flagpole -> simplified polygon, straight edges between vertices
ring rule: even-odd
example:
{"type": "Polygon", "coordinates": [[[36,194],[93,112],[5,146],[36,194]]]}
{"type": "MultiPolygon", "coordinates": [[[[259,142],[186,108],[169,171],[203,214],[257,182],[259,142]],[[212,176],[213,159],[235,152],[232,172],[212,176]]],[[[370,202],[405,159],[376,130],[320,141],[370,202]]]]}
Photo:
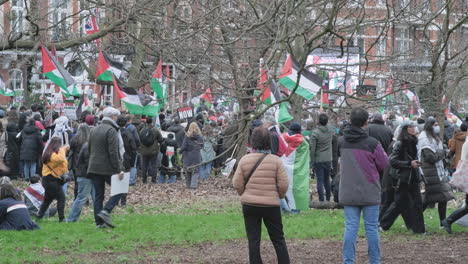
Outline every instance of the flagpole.
{"type": "Polygon", "coordinates": [[[320,112],[323,113],[323,90],[324,84],[322,84],[322,88],[320,89],[321,93],[320,106],[320,112]]]}

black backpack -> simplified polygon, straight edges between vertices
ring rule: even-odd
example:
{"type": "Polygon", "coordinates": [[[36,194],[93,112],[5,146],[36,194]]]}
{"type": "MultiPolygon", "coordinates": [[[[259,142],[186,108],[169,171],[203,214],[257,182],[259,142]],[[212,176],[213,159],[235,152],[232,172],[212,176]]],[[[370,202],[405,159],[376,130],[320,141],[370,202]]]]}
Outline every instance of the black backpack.
{"type": "Polygon", "coordinates": [[[150,146],[154,144],[156,139],[156,135],[154,135],[153,130],[151,126],[146,126],[142,131],[140,138],[141,143],[145,146],[150,146]]]}

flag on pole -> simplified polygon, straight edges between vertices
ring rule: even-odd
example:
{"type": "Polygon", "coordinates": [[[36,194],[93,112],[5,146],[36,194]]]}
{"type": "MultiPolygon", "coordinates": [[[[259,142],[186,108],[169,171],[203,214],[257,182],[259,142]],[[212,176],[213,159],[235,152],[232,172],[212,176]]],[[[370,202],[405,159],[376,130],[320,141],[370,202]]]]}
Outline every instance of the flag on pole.
{"type": "Polygon", "coordinates": [[[0,77],[0,95],[5,96],[14,96],[14,92],[10,89],[6,87],[5,83],[1,76],[0,77]]]}
{"type": "Polygon", "coordinates": [[[113,80],[113,76],[111,75],[115,75],[118,80],[121,76],[123,72],[123,64],[119,62],[112,60],[105,51],[100,50],[98,58],[98,62],[96,72],[96,79],[99,80],[112,82],[113,80]]]}
{"type": "Polygon", "coordinates": [[[44,45],[41,45],[42,53],[42,66],[43,72],[45,76],[58,86],[59,86],[64,95],[67,97],[71,95],[79,97],[81,95],[77,89],[76,84],[73,78],[57,60],[44,45]]]}
{"type": "Polygon", "coordinates": [[[297,86],[296,93],[303,97],[307,100],[311,100],[317,94],[321,87],[322,83],[322,79],[318,75],[313,73],[306,70],[303,70],[299,76],[300,65],[293,59],[291,55],[289,55],[284,65],[281,73],[279,82],[291,91],[297,86]]]}
{"type": "Polygon", "coordinates": [[[157,116],[159,111],[159,105],[153,99],[152,101],[143,103],[141,99],[143,95],[141,95],[134,89],[120,86],[116,78],[114,77],[113,79],[115,91],[119,99],[123,102],[129,113],[136,115],[157,116]]]}
{"type": "Polygon", "coordinates": [[[321,107],[326,106],[327,108],[330,104],[329,102],[328,89],[328,85],[329,84],[325,83],[322,85],[321,96],[321,107]]]}
{"type": "MultiPolygon", "coordinates": [[[[90,11],[85,23],[84,24],[84,32],[89,35],[100,32],[99,31],[99,28],[97,20],[97,15],[99,12],[97,8],[95,8],[94,11],[94,13],[90,11]]],[[[101,39],[97,39],[95,40],[97,47],[101,47],[100,46],[101,39]]]]}
{"type": "Polygon", "coordinates": [[[309,172],[310,154],[309,145],[304,137],[300,134],[290,136],[288,133],[283,133],[283,137],[287,144],[287,148],[285,153],[281,158],[289,179],[289,186],[286,195],[288,205],[292,209],[303,210],[307,210],[309,207],[310,194],[309,193],[309,177],[310,179],[309,172]]]}
{"type": "Polygon", "coordinates": [[[80,101],[77,107],[76,112],[76,116],[79,118],[82,112],[87,111],[92,112],[92,105],[89,101],[88,97],[83,91],[82,97],[81,95],[80,101]]]}
{"type": "Polygon", "coordinates": [[[157,99],[159,100],[163,100],[164,98],[164,92],[162,76],[162,60],[160,60],[153,74],[153,76],[150,85],[153,90],[155,93],[157,99]]]}
{"type": "Polygon", "coordinates": [[[272,101],[271,88],[269,83],[268,82],[268,76],[267,71],[263,66],[260,70],[259,81],[258,85],[260,89],[260,98],[263,103],[267,105],[269,105],[273,103],[272,101]]]}

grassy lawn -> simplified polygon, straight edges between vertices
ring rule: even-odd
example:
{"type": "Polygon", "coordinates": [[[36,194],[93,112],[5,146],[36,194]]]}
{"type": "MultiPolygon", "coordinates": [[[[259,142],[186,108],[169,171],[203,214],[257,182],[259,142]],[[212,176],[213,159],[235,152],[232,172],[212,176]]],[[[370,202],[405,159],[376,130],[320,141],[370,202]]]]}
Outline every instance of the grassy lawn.
{"type": "MultiPolygon", "coordinates": [[[[41,229],[33,232],[0,232],[0,263],[94,263],[93,255],[105,254],[112,255],[113,260],[121,263],[125,263],[130,260],[135,261],[145,256],[134,253],[148,246],[175,245],[186,246],[208,241],[215,242],[237,239],[245,239],[245,232],[240,207],[228,207],[218,213],[200,209],[204,206],[194,205],[197,209],[195,214],[190,208],[182,208],[176,213],[136,213],[134,208],[130,207],[114,215],[115,229],[96,229],[91,214],[87,214],[79,223],[58,223],[57,218],[40,222],[41,229]]],[[[284,228],[287,239],[308,239],[312,238],[334,240],[341,240],[344,226],[343,210],[316,210],[312,209],[293,216],[284,216],[284,228]]],[[[440,235],[445,235],[443,230],[439,230],[438,223],[437,210],[431,209],[426,212],[425,218],[428,231],[440,235]]],[[[399,238],[403,234],[410,234],[403,225],[402,219],[398,219],[391,231],[383,233],[383,239],[399,238]]],[[[409,235],[409,239],[424,239],[425,236],[409,235]]],[[[460,233],[463,229],[454,224],[454,231],[460,233]]],[[[163,254],[160,252],[145,252],[145,254],[163,254]]],[[[263,235],[264,239],[269,239],[265,229],[263,235]]],[[[153,212],[153,208],[148,208],[146,212],[153,212]]],[[[362,227],[360,235],[364,235],[362,227]]]]}

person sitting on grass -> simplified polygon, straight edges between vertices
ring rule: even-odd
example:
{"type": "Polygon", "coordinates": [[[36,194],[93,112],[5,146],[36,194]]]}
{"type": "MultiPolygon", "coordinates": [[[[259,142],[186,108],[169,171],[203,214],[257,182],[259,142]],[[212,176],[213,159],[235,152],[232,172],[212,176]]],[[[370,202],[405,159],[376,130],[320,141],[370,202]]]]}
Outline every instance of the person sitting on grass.
{"type": "Polygon", "coordinates": [[[0,187],[0,230],[30,230],[39,229],[39,227],[36,223],[32,221],[27,208],[14,186],[10,184],[2,184],[0,187]]]}
{"type": "MultiPolygon", "coordinates": [[[[24,201],[26,205],[31,216],[36,216],[44,200],[45,190],[40,181],[40,176],[36,174],[30,177],[30,185],[23,193],[24,197],[24,201]]],[[[45,212],[44,216],[48,217],[52,217],[57,213],[57,208],[50,208],[45,212]]]]}

